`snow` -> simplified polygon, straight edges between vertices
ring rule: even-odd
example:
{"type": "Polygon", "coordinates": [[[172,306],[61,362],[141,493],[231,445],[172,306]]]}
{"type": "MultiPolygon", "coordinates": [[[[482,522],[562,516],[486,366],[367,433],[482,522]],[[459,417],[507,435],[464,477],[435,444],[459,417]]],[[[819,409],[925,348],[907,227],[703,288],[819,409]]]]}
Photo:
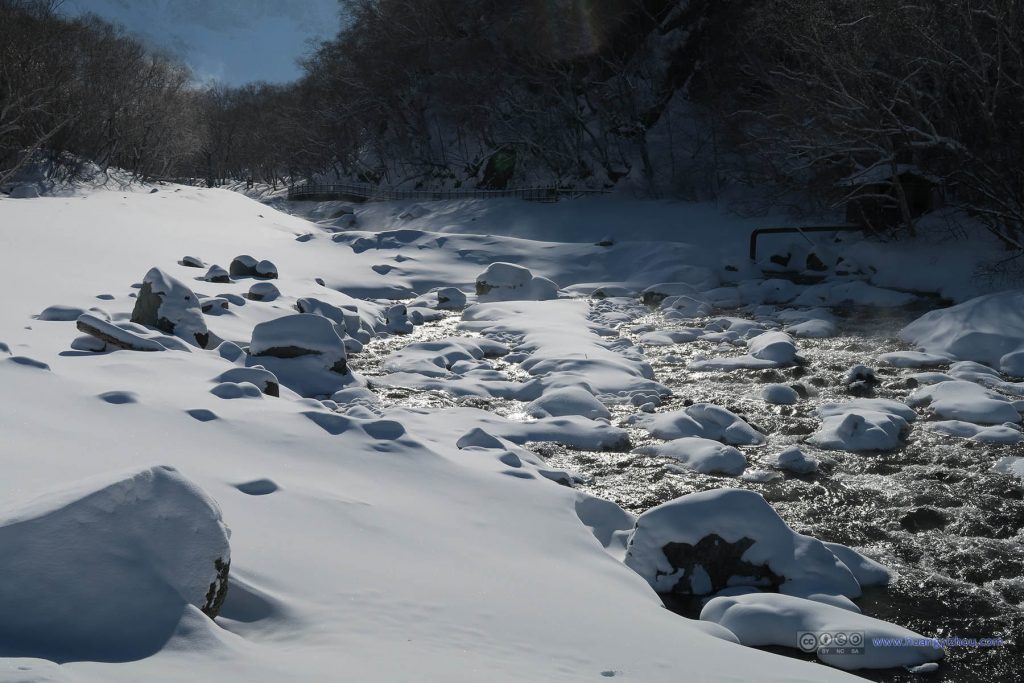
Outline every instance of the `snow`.
{"type": "Polygon", "coordinates": [[[745,595],[714,598],[703,607],[700,618],[722,626],[734,633],[742,644],[752,647],[777,646],[801,649],[797,641],[798,634],[805,632],[821,633],[856,632],[863,636],[863,654],[835,653],[813,647],[806,649],[815,652],[821,661],[841,669],[880,669],[916,665],[941,659],[944,652],[937,642],[902,627],[834,606],[787,595],[759,593],[745,595]],[[875,645],[875,638],[913,639],[927,644],[891,646],[875,645]]]}
{"type": "Polygon", "coordinates": [[[476,279],[476,289],[479,301],[485,302],[521,300],[545,300],[557,298],[558,286],[548,278],[536,277],[527,268],[509,263],[497,262],[490,265],[476,279]]]}
{"type": "Polygon", "coordinates": [[[1001,395],[969,381],[953,380],[921,388],[907,400],[913,406],[927,407],[941,418],[990,425],[1005,423],[1017,423],[1021,421],[1021,415],[1010,401],[1001,395]]]}
{"type": "Polygon", "coordinates": [[[1024,290],[1013,290],[977,297],[949,308],[936,310],[925,314],[902,329],[899,334],[900,339],[916,345],[925,352],[948,356],[955,359],[975,361],[999,368],[1002,357],[1024,348],[1024,290]]]}
{"type": "MultiPolygon", "coordinates": [[[[715,591],[707,580],[706,570],[688,575],[671,564],[663,549],[669,543],[694,545],[710,535],[717,535],[726,543],[735,544],[744,539],[754,541],[741,555],[743,561],[754,567],[766,567],[783,582],[778,586],[781,591],[800,591],[810,587],[825,594],[857,597],[861,594],[860,585],[849,569],[819,540],[793,532],[759,493],[740,489],[718,489],[683,496],[651,509],[638,517],[635,528],[629,539],[625,563],[639,573],[659,592],[681,591],[686,593],[707,594],[715,591]]],[[[743,575],[726,577],[729,586],[764,585],[767,580],[743,575]]]]}
{"type": "Polygon", "coordinates": [[[38,657],[60,662],[84,658],[121,662],[155,653],[175,630],[183,614],[197,608],[212,608],[213,596],[220,591],[219,567],[230,565],[229,533],[216,503],[172,467],[156,467],[84,481],[70,489],[56,491],[4,512],[0,527],[0,542],[6,551],[0,555],[0,587],[0,653],[9,657],[38,657]]]}
{"type": "Polygon", "coordinates": [[[548,391],[528,405],[526,410],[529,415],[540,418],[545,417],[557,417],[569,415],[578,415],[592,419],[609,419],[611,415],[607,408],[590,393],[581,387],[565,387],[548,391]]]}
{"type": "Polygon", "coordinates": [[[758,369],[784,367],[795,364],[797,360],[797,348],[793,338],[783,332],[762,332],[748,341],[748,354],[736,357],[701,360],[691,363],[690,367],[695,370],[732,370],[744,368],[751,369],[758,369]]]}
{"type": "Polygon", "coordinates": [[[821,448],[854,452],[861,451],[884,451],[896,449],[910,430],[909,423],[916,419],[916,413],[907,405],[888,399],[856,399],[839,404],[821,404],[815,413],[824,419],[818,430],[807,441],[821,448]]]}
{"type": "Polygon", "coordinates": [[[743,419],[725,408],[710,404],[695,404],[681,410],[664,412],[654,415],[638,415],[631,418],[632,422],[642,427],[658,439],[673,440],[688,437],[697,437],[719,441],[734,445],[756,445],[764,442],[764,436],[743,419]]]}
{"type": "Polygon", "coordinates": [[[969,439],[982,443],[1007,444],[1016,444],[1024,440],[1018,425],[982,426],[959,420],[944,420],[926,423],[922,426],[928,431],[944,435],[969,439]]]}
{"type": "Polygon", "coordinates": [[[1006,456],[995,463],[992,468],[995,471],[1024,480],[1024,457],[1012,456],[1006,456]]]}
{"type": "Polygon", "coordinates": [[[761,389],[761,396],[766,403],[777,405],[795,405],[799,400],[799,396],[798,392],[788,385],[778,384],[768,384],[761,389]]]}
{"type": "Polygon", "coordinates": [[[817,459],[806,455],[798,446],[790,446],[771,458],[768,463],[775,468],[788,471],[797,474],[810,474],[817,471],[820,463],[817,459]]]}
{"type": "Polygon", "coordinates": [[[837,327],[832,321],[820,319],[811,319],[785,327],[784,331],[789,334],[797,337],[810,338],[828,338],[836,336],[838,333],[837,327]]]}
{"type": "Polygon", "coordinates": [[[183,283],[158,268],[152,268],[146,274],[132,314],[132,322],[151,326],[200,346],[205,346],[208,330],[196,295],[183,283]]]}
{"type": "Polygon", "coordinates": [[[633,451],[639,454],[673,459],[687,468],[703,474],[722,474],[736,476],[742,474],[747,464],[745,456],[735,447],[724,445],[718,442],[698,437],[684,437],[663,443],[638,448],[633,451]]]}

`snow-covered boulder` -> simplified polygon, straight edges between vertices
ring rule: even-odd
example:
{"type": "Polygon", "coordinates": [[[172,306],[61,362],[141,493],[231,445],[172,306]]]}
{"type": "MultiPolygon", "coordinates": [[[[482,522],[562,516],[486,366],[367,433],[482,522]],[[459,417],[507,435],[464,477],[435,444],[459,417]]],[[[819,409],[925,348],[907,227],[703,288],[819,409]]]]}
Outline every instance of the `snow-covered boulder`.
{"type": "Polygon", "coordinates": [[[951,364],[951,359],[943,355],[912,351],[900,351],[881,354],[878,361],[890,366],[901,368],[932,368],[951,364]]]}
{"type": "Polygon", "coordinates": [[[761,397],[767,403],[775,405],[793,405],[797,403],[800,397],[798,392],[790,386],[782,384],[769,384],[761,389],[761,397]]]}
{"type": "Polygon", "coordinates": [[[259,261],[250,255],[245,254],[234,257],[229,266],[229,272],[232,277],[253,277],[258,276],[257,267],[259,261]]]}
{"type": "Polygon", "coordinates": [[[259,365],[274,374],[281,384],[304,396],[328,396],[358,381],[348,369],[346,348],[333,322],[322,316],[307,314],[297,314],[282,317],[255,326],[246,362],[249,367],[259,365]]]}
{"type": "Polygon", "coordinates": [[[817,471],[820,463],[817,459],[806,455],[798,446],[789,446],[769,460],[769,465],[777,469],[788,471],[797,474],[809,474],[817,471]]]}
{"type": "Polygon", "coordinates": [[[19,199],[40,198],[40,191],[38,186],[34,184],[22,184],[14,187],[10,192],[9,196],[13,199],[19,199]]]}
{"type": "Polygon", "coordinates": [[[796,359],[797,348],[793,338],[783,332],[766,332],[755,337],[748,342],[748,354],[754,358],[761,360],[770,361],[780,366],[793,364],[796,359]]]}
{"type": "Polygon", "coordinates": [[[916,345],[926,352],[941,355],[947,355],[963,360],[971,360],[998,367],[1002,358],[1006,355],[1024,348],[1024,290],[1012,290],[978,297],[949,308],[935,310],[925,314],[902,329],[898,338],[916,345]]]}
{"type": "Polygon", "coordinates": [[[944,435],[968,439],[981,443],[1006,444],[1016,444],[1021,442],[1024,438],[1018,425],[1005,425],[982,426],[968,422],[957,420],[945,420],[925,423],[922,427],[927,431],[944,435]]]}
{"type": "Polygon", "coordinates": [[[476,292],[480,302],[491,302],[525,300],[539,301],[556,299],[558,295],[558,285],[546,278],[533,276],[530,270],[524,267],[504,262],[498,262],[490,264],[487,269],[476,278],[476,292]]]}
{"type": "Polygon", "coordinates": [[[942,659],[944,652],[939,643],[900,626],[821,602],[782,594],[752,593],[745,595],[717,597],[709,601],[701,611],[700,619],[721,625],[736,635],[741,644],[752,647],[777,646],[793,648],[816,654],[822,662],[845,670],[909,667],[942,659]],[[896,646],[883,646],[878,639],[888,639],[901,643],[896,646]],[[850,654],[849,648],[863,648],[862,654],[850,654]],[[832,641],[841,632],[843,643],[832,641]],[[847,652],[835,652],[840,646],[846,646],[847,652]],[[828,633],[827,640],[820,637],[828,633]]]}
{"type": "Polygon", "coordinates": [[[236,383],[247,382],[259,388],[261,392],[267,395],[276,397],[280,395],[279,380],[273,373],[259,366],[241,367],[233,368],[222,373],[213,381],[220,383],[236,383]]]}
{"type": "Polygon", "coordinates": [[[103,350],[108,346],[128,350],[148,352],[165,351],[166,347],[152,339],[140,336],[123,328],[89,314],[82,314],[77,320],[76,325],[78,329],[103,344],[103,348],[94,348],[76,340],[78,349],[94,351],[103,350]]]}
{"type": "Polygon", "coordinates": [[[384,329],[391,334],[408,334],[412,332],[414,328],[414,324],[410,321],[408,311],[404,304],[395,304],[388,307],[384,312],[384,329]]]}
{"type": "Polygon", "coordinates": [[[845,403],[837,404],[833,403],[823,404],[816,410],[816,414],[824,419],[820,429],[807,440],[811,443],[822,448],[855,452],[860,451],[885,451],[897,448],[910,429],[909,424],[917,416],[908,405],[887,399],[858,399],[845,403]]]}
{"type": "Polygon", "coordinates": [[[73,321],[86,312],[84,309],[72,306],[58,305],[51,305],[40,312],[36,317],[39,321],[73,321]]]}
{"type": "Polygon", "coordinates": [[[632,452],[643,455],[670,458],[677,461],[686,468],[705,474],[720,474],[737,476],[743,473],[747,465],[746,457],[735,447],[700,437],[686,437],[662,443],[637,448],[632,452]]]}
{"type": "Polygon", "coordinates": [[[814,339],[818,339],[834,337],[838,334],[838,329],[833,321],[821,319],[812,319],[793,324],[784,328],[785,332],[796,337],[814,339]]]}
{"type": "Polygon", "coordinates": [[[437,308],[444,310],[460,310],[465,307],[467,300],[465,293],[454,287],[445,287],[437,290],[437,308]]]}
{"type": "Polygon", "coordinates": [[[990,425],[1021,422],[1021,417],[1014,404],[1001,395],[969,381],[948,381],[919,389],[907,400],[911,406],[927,406],[937,415],[945,419],[990,425]]]}
{"type": "Polygon", "coordinates": [[[246,295],[247,298],[253,301],[262,301],[266,302],[273,301],[280,297],[280,291],[272,282],[262,281],[252,285],[246,295]]]}
{"type": "Polygon", "coordinates": [[[608,419],[612,416],[607,408],[591,393],[580,387],[565,387],[556,389],[549,389],[539,398],[530,403],[526,409],[527,414],[537,418],[577,415],[593,419],[601,418],[608,419]]]}
{"type": "Polygon", "coordinates": [[[362,328],[361,318],[354,306],[346,308],[334,305],[312,297],[304,297],[296,300],[296,307],[299,312],[323,316],[340,326],[343,331],[350,336],[355,337],[360,335],[362,328]]]}
{"type": "Polygon", "coordinates": [[[741,489],[719,489],[686,495],[658,506],[639,516],[628,542],[625,563],[642,576],[657,592],[690,595],[709,595],[730,586],[753,586],[799,595],[810,591],[851,598],[861,595],[860,585],[849,568],[819,540],[793,532],[759,493],[741,489]]]}
{"type": "Polygon", "coordinates": [[[214,264],[208,269],[207,273],[203,276],[203,280],[212,283],[230,283],[231,281],[228,271],[218,265],[214,264]]]}
{"type": "Polygon", "coordinates": [[[212,617],[218,614],[226,594],[230,560],[229,533],[216,503],[171,467],[154,468],[89,480],[71,489],[49,495],[10,513],[0,523],[0,624],[0,643],[6,656],[37,657],[59,661],[73,659],[120,661],[145,657],[160,649],[177,627],[188,604],[212,617]]]}
{"type": "Polygon", "coordinates": [[[175,335],[204,349],[209,341],[209,335],[198,298],[186,285],[157,268],[153,268],[145,275],[130,321],[175,335]]]}
{"type": "Polygon", "coordinates": [[[272,262],[268,260],[262,260],[256,264],[255,268],[254,268],[256,276],[268,279],[275,279],[279,277],[277,266],[272,262]]]}
{"type": "Polygon", "coordinates": [[[197,257],[186,255],[179,262],[179,264],[185,267],[196,268],[201,268],[205,267],[205,263],[197,257]]]}
{"type": "Polygon", "coordinates": [[[764,443],[765,437],[747,422],[727,409],[716,405],[699,403],[680,410],[650,415],[635,416],[631,421],[646,429],[653,436],[660,439],[671,440],[687,437],[699,437],[736,445],[755,445],[764,443]]]}

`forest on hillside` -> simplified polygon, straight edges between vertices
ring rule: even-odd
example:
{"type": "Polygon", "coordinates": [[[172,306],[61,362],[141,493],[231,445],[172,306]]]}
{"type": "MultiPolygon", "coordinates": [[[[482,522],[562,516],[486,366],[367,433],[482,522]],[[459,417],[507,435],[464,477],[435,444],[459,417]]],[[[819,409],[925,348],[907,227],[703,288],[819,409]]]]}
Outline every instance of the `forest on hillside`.
{"type": "Polygon", "coordinates": [[[234,87],[197,83],[187,67],[97,17],[69,18],[56,0],[0,0],[0,187],[40,160],[54,180],[70,180],[91,169],[123,169],[143,179],[174,178],[215,185],[237,178],[277,184],[323,178],[400,187],[496,189],[528,185],[627,189],[642,196],[710,200],[755,187],[766,202],[798,201],[836,207],[855,197],[886,205],[863,219],[912,235],[918,215],[939,205],[968,211],[1012,249],[1024,250],[1024,4],[1016,0],[755,0],[567,0],[512,3],[495,0],[342,0],[344,20],[335,38],[321,45],[303,62],[303,77],[291,84],[234,87]]]}

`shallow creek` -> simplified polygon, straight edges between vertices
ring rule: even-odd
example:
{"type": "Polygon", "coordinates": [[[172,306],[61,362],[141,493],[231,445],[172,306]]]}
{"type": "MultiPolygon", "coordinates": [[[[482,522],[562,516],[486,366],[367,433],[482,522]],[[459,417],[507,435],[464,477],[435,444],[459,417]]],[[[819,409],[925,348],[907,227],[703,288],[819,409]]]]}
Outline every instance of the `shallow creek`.
{"type": "MultiPolygon", "coordinates": [[[[664,459],[623,452],[587,452],[547,443],[527,445],[554,466],[580,474],[577,487],[608,499],[637,514],[680,495],[720,487],[742,487],[759,491],[795,530],[823,540],[849,544],[892,568],[896,574],[889,587],[869,590],[857,602],[865,613],[935,637],[1000,638],[1013,642],[993,648],[949,648],[939,672],[924,677],[897,670],[855,672],[871,680],[893,682],[919,680],[971,682],[1024,681],[1024,530],[1024,490],[1020,481],[991,471],[992,464],[1005,455],[1021,455],[1021,446],[988,445],[927,432],[920,426],[930,418],[922,411],[902,449],[880,454],[859,454],[821,450],[802,442],[821,422],[812,412],[819,403],[850,400],[844,381],[846,370],[858,363],[875,369],[880,383],[871,395],[904,401],[913,390],[904,379],[920,370],[888,368],[877,362],[879,354],[908,348],[892,338],[894,331],[923,311],[837,310],[840,335],[827,339],[799,339],[803,365],[786,369],[691,372],[686,367],[694,356],[740,355],[704,341],[644,348],[658,380],[674,392],[656,411],[662,412],[701,402],[721,405],[744,417],[769,437],[763,446],[741,447],[749,461],[748,472],[771,469],[764,462],[787,445],[800,444],[805,453],[821,459],[820,471],[804,477],[783,473],[768,481],[697,474],[664,459]],[[811,395],[792,407],[766,405],[759,394],[766,382],[802,383],[811,395]]],[[[421,407],[474,406],[514,419],[525,419],[523,404],[497,399],[455,398],[443,392],[373,386],[385,405],[421,407]]],[[[412,335],[375,340],[351,360],[353,367],[373,381],[388,354],[413,342],[468,335],[458,330],[458,314],[416,328],[412,335]]],[[[635,329],[671,329],[682,324],[665,319],[661,310],[623,305],[619,333],[636,341],[635,329]]],[[[613,424],[629,430],[633,448],[653,441],[645,431],[622,423],[637,408],[613,405],[613,424]]],[[[497,359],[492,364],[515,381],[527,376],[520,368],[497,359]]],[[[686,617],[696,617],[701,604],[669,604],[686,617]]],[[[613,309],[614,303],[595,304],[595,316],[613,309]]],[[[685,326],[701,327],[709,319],[685,320],[685,326]]],[[[800,656],[795,649],[772,649],[784,655],[800,656]]]]}

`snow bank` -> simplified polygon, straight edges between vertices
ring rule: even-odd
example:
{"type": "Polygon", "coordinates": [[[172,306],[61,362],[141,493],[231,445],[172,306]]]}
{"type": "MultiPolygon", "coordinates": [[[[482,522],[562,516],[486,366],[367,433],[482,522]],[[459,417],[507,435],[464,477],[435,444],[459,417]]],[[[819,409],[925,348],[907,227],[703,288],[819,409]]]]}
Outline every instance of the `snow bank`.
{"type": "Polygon", "coordinates": [[[822,662],[845,670],[890,668],[912,666],[941,659],[944,652],[937,642],[902,627],[838,607],[787,595],[757,593],[737,596],[717,597],[708,602],[701,611],[700,619],[721,625],[734,633],[742,644],[753,647],[774,646],[788,647],[815,653],[822,662]],[[854,643],[864,646],[862,654],[835,653],[829,648],[833,646],[831,637],[838,633],[856,633],[854,643]],[[874,645],[878,638],[897,639],[923,643],[892,646],[874,645]],[[830,633],[828,642],[814,637],[798,641],[798,635],[830,633]]]}
{"type": "Polygon", "coordinates": [[[1024,290],[1012,290],[975,298],[949,308],[932,311],[922,316],[902,329],[899,334],[900,339],[918,346],[925,352],[984,363],[998,368],[1003,357],[1024,347],[1024,290]]]}
{"type": "Polygon", "coordinates": [[[636,571],[660,593],[708,595],[730,586],[748,586],[776,588],[784,592],[803,592],[812,587],[816,592],[853,598],[860,595],[860,585],[850,570],[821,541],[793,532],[759,493],[740,489],[719,489],[686,495],[658,506],[640,515],[629,539],[625,563],[636,571]]]}
{"type": "Polygon", "coordinates": [[[738,449],[707,439],[696,437],[686,437],[659,444],[637,448],[632,452],[645,455],[670,458],[677,461],[687,468],[703,474],[721,474],[737,476],[743,473],[747,464],[746,458],[738,449]]]}
{"type": "Polygon", "coordinates": [[[185,608],[190,604],[215,617],[224,599],[230,560],[229,533],[216,503],[171,467],[155,467],[134,473],[91,480],[74,488],[52,494],[18,510],[9,511],[0,523],[0,575],[0,655],[26,657],[39,657],[61,661],[81,658],[120,661],[148,655],[159,649],[176,628],[185,608]]]}

